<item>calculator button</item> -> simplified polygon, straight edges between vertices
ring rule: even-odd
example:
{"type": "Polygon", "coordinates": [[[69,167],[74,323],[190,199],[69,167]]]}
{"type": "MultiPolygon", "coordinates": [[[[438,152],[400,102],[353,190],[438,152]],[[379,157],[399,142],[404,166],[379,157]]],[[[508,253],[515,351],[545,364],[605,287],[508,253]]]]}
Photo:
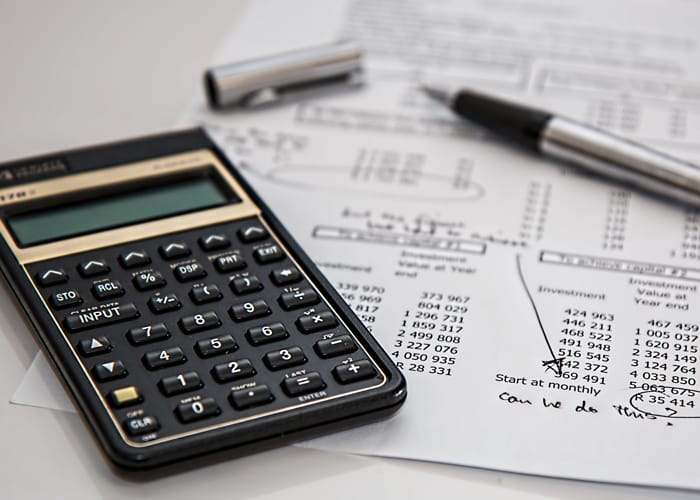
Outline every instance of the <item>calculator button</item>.
{"type": "Polygon", "coordinates": [[[181,348],[177,347],[173,347],[164,350],[148,352],[143,356],[142,360],[144,364],[149,370],[153,370],[183,363],[187,360],[181,348]]]}
{"type": "Polygon", "coordinates": [[[111,270],[107,263],[103,260],[91,260],[86,262],[79,264],[77,268],[81,276],[86,277],[91,277],[106,274],[111,270]]]}
{"type": "Polygon", "coordinates": [[[213,310],[181,318],[178,323],[182,331],[188,334],[215,328],[221,325],[221,322],[217,314],[213,310]]]}
{"type": "Polygon", "coordinates": [[[314,304],[320,301],[318,296],[314,290],[310,288],[304,288],[302,289],[281,294],[278,300],[279,302],[285,310],[291,310],[314,304]]]}
{"type": "Polygon", "coordinates": [[[111,391],[108,396],[112,406],[118,408],[135,404],[140,403],[143,399],[137,388],[134,386],[127,386],[111,391]]]}
{"type": "Polygon", "coordinates": [[[182,282],[186,282],[195,280],[206,276],[207,273],[203,266],[197,262],[190,262],[177,265],[173,271],[178,281],[182,282]]]}
{"type": "Polygon", "coordinates": [[[47,286],[68,282],[68,276],[63,269],[58,269],[49,269],[45,271],[38,273],[35,277],[41,286],[47,286]]]}
{"type": "Polygon", "coordinates": [[[164,323],[155,323],[157,324],[148,325],[131,329],[127,332],[126,337],[132,345],[141,345],[166,339],[170,337],[170,333],[164,323]]]}
{"type": "Polygon", "coordinates": [[[154,416],[142,416],[128,419],[123,422],[123,426],[129,435],[134,436],[138,436],[156,431],[161,427],[158,421],[154,416]]]}
{"type": "Polygon", "coordinates": [[[144,271],[135,275],[133,279],[133,284],[138,290],[143,291],[163,287],[166,283],[161,273],[157,271],[144,271]]]}
{"type": "Polygon", "coordinates": [[[82,303],[83,301],[77,290],[71,289],[70,290],[66,290],[52,294],[50,298],[50,302],[54,308],[59,309],[78,305],[82,303]]]}
{"type": "Polygon", "coordinates": [[[189,293],[190,297],[195,304],[202,304],[217,301],[224,298],[217,285],[209,284],[208,285],[196,286],[191,289],[189,293]]]}
{"type": "Polygon", "coordinates": [[[236,409],[241,410],[254,406],[263,405],[271,402],[275,399],[267,385],[258,385],[253,387],[240,390],[231,391],[230,400],[232,404],[236,409]]]}
{"type": "Polygon", "coordinates": [[[341,335],[341,336],[320,340],[314,344],[314,348],[318,355],[324,359],[341,355],[351,353],[357,350],[357,346],[353,340],[349,335],[341,335]]]}
{"type": "Polygon", "coordinates": [[[171,242],[173,243],[166,244],[159,247],[159,252],[162,257],[167,260],[189,256],[191,252],[188,246],[183,242],[171,242]]]}
{"type": "Polygon", "coordinates": [[[120,282],[116,280],[107,279],[94,282],[91,288],[91,292],[97,299],[102,300],[109,298],[117,297],[123,295],[125,292],[120,282]]]}
{"type": "Polygon", "coordinates": [[[233,292],[237,295],[241,295],[255,292],[256,291],[261,290],[263,286],[259,279],[255,276],[251,275],[252,276],[234,278],[230,283],[230,287],[233,292]]]}
{"type": "Polygon", "coordinates": [[[252,345],[259,345],[284,339],[290,336],[282,323],[277,322],[272,324],[251,328],[246,332],[246,337],[252,345]]]}
{"type": "Polygon", "coordinates": [[[141,266],[151,264],[151,259],[145,251],[132,251],[125,254],[119,255],[119,261],[122,267],[129,269],[141,266]]]}
{"type": "Polygon", "coordinates": [[[201,237],[198,241],[201,248],[205,251],[211,251],[226,248],[230,246],[230,241],[224,235],[220,234],[212,234],[204,237],[201,237]]]}
{"type": "Polygon", "coordinates": [[[160,380],[158,385],[161,391],[167,396],[169,396],[191,391],[201,388],[203,384],[198,373],[194,371],[192,371],[172,376],[166,377],[160,380]]]}
{"type": "Polygon", "coordinates": [[[172,293],[163,294],[159,293],[155,293],[148,299],[148,305],[152,312],[158,314],[172,311],[180,308],[181,304],[176,294],[172,293]]]}
{"type": "Polygon", "coordinates": [[[265,301],[261,299],[253,301],[235,304],[229,309],[230,316],[237,322],[239,322],[255,318],[265,316],[271,313],[269,307],[265,301]]]}
{"type": "Polygon", "coordinates": [[[251,362],[247,359],[240,359],[224,363],[215,365],[212,371],[212,375],[218,382],[223,383],[250,377],[256,374],[256,371],[251,362]]]}
{"type": "Polygon", "coordinates": [[[71,332],[75,332],[94,328],[139,317],[139,313],[134,303],[113,303],[90,310],[80,311],[76,311],[64,317],[63,322],[64,326],[71,332]]]}
{"type": "Polygon", "coordinates": [[[301,348],[297,346],[293,346],[287,348],[281,349],[277,351],[273,351],[266,354],[263,359],[266,365],[272,370],[278,370],[289,367],[304,364],[307,360],[307,359],[301,348]]]}
{"type": "Polygon", "coordinates": [[[270,278],[275,285],[280,286],[297,282],[301,280],[302,276],[299,270],[293,266],[289,266],[273,270],[270,274],[270,278]]]}
{"type": "Polygon", "coordinates": [[[282,382],[282,386],[287,395],[294,396],[305,394],[324,389],[326,385],[318,372],[312,372],[307,374],[294,377],[287,378],[282,382]]]}
{"type": "Polygon", "coordinates": [[[231,335],[225,335],[221,336],[200,340],[195,344],[194,349],[200,357],[205,358],[229,353],[239,349],[237,344],[231,335]]]}
{"type": "Polygon", "coordinates": [[[112,347],[108,339],[102,336],[81,340],[78,344],[78,349],[83,356],[92,356],[109,352],[111,351],[112,347]]]}
{"type": "Polygon", "coordinates": [[[205,398],[200,400],[177,405],[175,412],[180,421],[184,423],[187,423],[218,415],[221,411],[219,407],[213,398],[205,398]]]}
{"type": "Polygon", "coordinates": [[[365,360],[361,360],[347,364],[343,364],[336,366],[333,370],[333,374],[340,384],[345,384],[373,377],[376,375],[376,371],[369,361],[365,360]]]}
{"type": "Polygon", "coordinates": [[[253,252],[254,257],[259,264],[264,264],[281,260],[285,258],[285,254],[279,246],[275,244],[270,245],[258,248],[253,252]]]}
{"type": "Polygon", "coordinates": [[[245,243],[248,243],[262,240],[268,237],[268,232],[262,227],[258,225],[250,225],[243,228],[239,229],[238,234],[240,240],[245,243]]]}
{"type": "Polygon", "coordinates": [[[296,323],[301,332],[306,333],[311,333],[335,327],[338,323],[337,319],[329,311],[325,311],[300,316],[296,321],[296,323]]]}
{"type": "Polygon", "coordinates": [[[92,374],[98,381],[102,382],[125,377],[127,372],[121,360],[106,362],[95,365],[92,369],[92,374]]]}
{"type": "Polygon", "coordinates": [[[224,255],[218,257],[214,260],[214,264],[217,270],[222,273],[238,270],[245,268],[247,265],[243,258],[237,253],[232,253],[224,255]]]}

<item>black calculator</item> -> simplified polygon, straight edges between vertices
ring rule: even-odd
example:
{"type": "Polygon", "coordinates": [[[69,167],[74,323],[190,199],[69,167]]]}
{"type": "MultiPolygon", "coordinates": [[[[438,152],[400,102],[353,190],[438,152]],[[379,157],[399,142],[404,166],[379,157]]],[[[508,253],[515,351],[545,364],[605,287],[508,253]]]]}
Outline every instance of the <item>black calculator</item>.
{"type": "Polygon", "coordinates": [[[72,151],[0,165],[0,248],[3,274],[30,320],[44,349],[109,458],[123,469],[146,469],[226,450],[234,456],[386,416],[396,411],[406,398],[405,381],[395,365],[259,197],[201,128],[72,151]]]}

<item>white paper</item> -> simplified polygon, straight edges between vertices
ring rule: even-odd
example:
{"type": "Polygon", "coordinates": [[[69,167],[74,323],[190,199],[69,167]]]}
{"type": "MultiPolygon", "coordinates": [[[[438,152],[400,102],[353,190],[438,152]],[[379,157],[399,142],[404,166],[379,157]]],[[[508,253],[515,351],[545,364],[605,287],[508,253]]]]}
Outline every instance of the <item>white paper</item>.
{"type": "Polygon", "coordinates": [[[699,344],[700,214],[520,151],[460,121],[415,90],[420,79],[472,86],[571,116],[691,160],[700,158],[700,38],[696,27],[700,6],[683,1],[576,2],[503,0],[423,2],[417,1],[294,2],[255,2],[216,56],[220,62],[351,36],[368,47],[367,85],[361,89],[255,111],[211,113],[198,93],[182,123],[205,125],[402,368],[408,380],[409,398],[396,419],[310,442],[312,447],[443,462],[551,476],[700,489],[695,450],[699,436],[700,398],[697,392],[699,344]]]}

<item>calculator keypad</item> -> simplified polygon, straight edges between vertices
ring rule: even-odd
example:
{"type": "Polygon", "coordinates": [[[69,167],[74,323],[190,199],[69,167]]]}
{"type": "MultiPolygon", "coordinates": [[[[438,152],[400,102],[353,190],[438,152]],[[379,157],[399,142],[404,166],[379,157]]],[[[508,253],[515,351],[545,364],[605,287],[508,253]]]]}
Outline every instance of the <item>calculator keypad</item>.
{"type": "Polygon", "coordinates": [[[384,376],[316,288],[259,219],[251,218],[197,230],[192,230],[28,265],[29,271],[43,297],[82,362],[85,371],[107,404],[115,421],[129,441],[146,442],[287,409],[374,387],[381,383],[384,376]]]}

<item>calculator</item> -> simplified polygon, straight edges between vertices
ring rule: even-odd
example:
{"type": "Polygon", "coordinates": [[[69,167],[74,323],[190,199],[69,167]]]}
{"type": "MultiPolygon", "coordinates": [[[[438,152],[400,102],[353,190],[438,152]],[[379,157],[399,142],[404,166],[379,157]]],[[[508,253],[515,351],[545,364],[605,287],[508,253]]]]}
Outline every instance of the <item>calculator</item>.
{"type": "Polygon", "coordinates": [[[220,451],[233,456],[391,415],[406,398],[405,380],[394,364],[275,216],[202,129],[193,129],[98,146],[0,165],[0,247],[2,271],[53,365],[109,459],[122,469],[144,470],[220,451]]]}

